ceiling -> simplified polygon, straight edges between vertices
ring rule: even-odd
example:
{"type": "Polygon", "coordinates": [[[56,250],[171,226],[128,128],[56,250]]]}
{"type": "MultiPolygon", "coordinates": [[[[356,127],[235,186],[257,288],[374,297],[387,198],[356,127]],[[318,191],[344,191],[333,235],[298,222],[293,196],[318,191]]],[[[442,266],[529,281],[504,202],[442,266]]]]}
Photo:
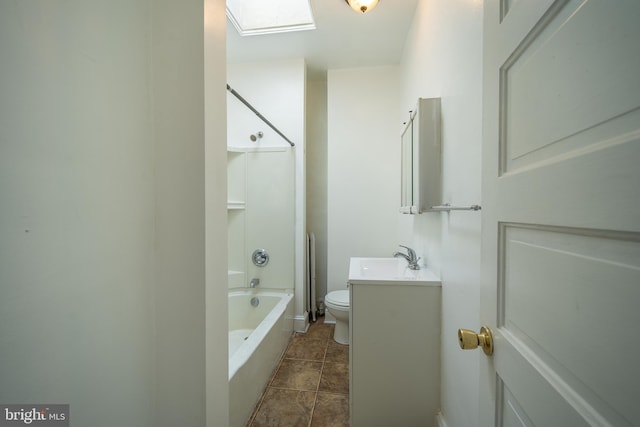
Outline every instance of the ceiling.
{"type": "Polygon", "coordinates": [[[407,33],[412,22],[414,13],[419,0],[381,0],[375,9],[365,14],[358,14],[351,9],[344,0],[311,0],[316,26],[315,30],[241,37],[231,23],[227,20],[227,59],[229,63],[234,63],[301,58],[306,58],[309,80],[325,80],[327,69],[383,65],[399,63],[407,33]]]}

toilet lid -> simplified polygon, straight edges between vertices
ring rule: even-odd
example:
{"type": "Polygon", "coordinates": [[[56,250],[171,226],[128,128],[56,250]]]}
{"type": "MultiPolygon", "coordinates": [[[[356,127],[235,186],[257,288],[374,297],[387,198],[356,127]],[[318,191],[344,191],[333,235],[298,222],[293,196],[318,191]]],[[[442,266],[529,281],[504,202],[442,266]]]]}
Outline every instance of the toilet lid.
{"type": "Polygon", "coordinates": [[[338,291],[333,291],[327,294],[326,299],[329,303],[333,304],[338,306],[349,307],[349,290],[340,290],[338,291]]]}

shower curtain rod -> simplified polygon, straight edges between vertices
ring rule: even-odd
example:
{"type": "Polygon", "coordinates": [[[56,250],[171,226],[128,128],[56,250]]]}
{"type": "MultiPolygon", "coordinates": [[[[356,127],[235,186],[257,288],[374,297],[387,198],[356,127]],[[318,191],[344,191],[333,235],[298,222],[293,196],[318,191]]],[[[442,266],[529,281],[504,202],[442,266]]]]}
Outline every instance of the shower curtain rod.
{"type": "Polygon", "coordinates": [[[265,123],[275,131],[279,135],[283,138],[293,147],[296,145],[290,140],[278,129],[268,120],[260,113],[247,101],[243,97],[227,84],[227,90],[232,94],[253,112],[265,123]]]}

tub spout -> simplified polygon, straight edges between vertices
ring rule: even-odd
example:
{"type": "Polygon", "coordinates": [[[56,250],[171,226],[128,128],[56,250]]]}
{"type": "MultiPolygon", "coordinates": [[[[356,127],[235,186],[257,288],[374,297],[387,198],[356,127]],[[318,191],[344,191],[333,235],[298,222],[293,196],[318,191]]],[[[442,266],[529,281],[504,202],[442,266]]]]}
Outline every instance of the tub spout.
{"type": "Polygon", "coordinates": [[[252,278],[250,282],[250,288],[254,288],[258,286],[260,283],[260,279],[258,278],[252,278]]]}

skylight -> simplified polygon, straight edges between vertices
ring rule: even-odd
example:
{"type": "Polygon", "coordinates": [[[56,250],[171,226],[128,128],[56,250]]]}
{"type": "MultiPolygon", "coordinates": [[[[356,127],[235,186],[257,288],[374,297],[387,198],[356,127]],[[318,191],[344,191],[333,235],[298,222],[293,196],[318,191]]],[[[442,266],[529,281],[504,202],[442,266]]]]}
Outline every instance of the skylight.
{"type": "Polygon", "coordinates": [[[309,0],[226,0],[226,7],[227,16],[241,36],[297,31],[315,29],[315,25],[309,0]]]}

